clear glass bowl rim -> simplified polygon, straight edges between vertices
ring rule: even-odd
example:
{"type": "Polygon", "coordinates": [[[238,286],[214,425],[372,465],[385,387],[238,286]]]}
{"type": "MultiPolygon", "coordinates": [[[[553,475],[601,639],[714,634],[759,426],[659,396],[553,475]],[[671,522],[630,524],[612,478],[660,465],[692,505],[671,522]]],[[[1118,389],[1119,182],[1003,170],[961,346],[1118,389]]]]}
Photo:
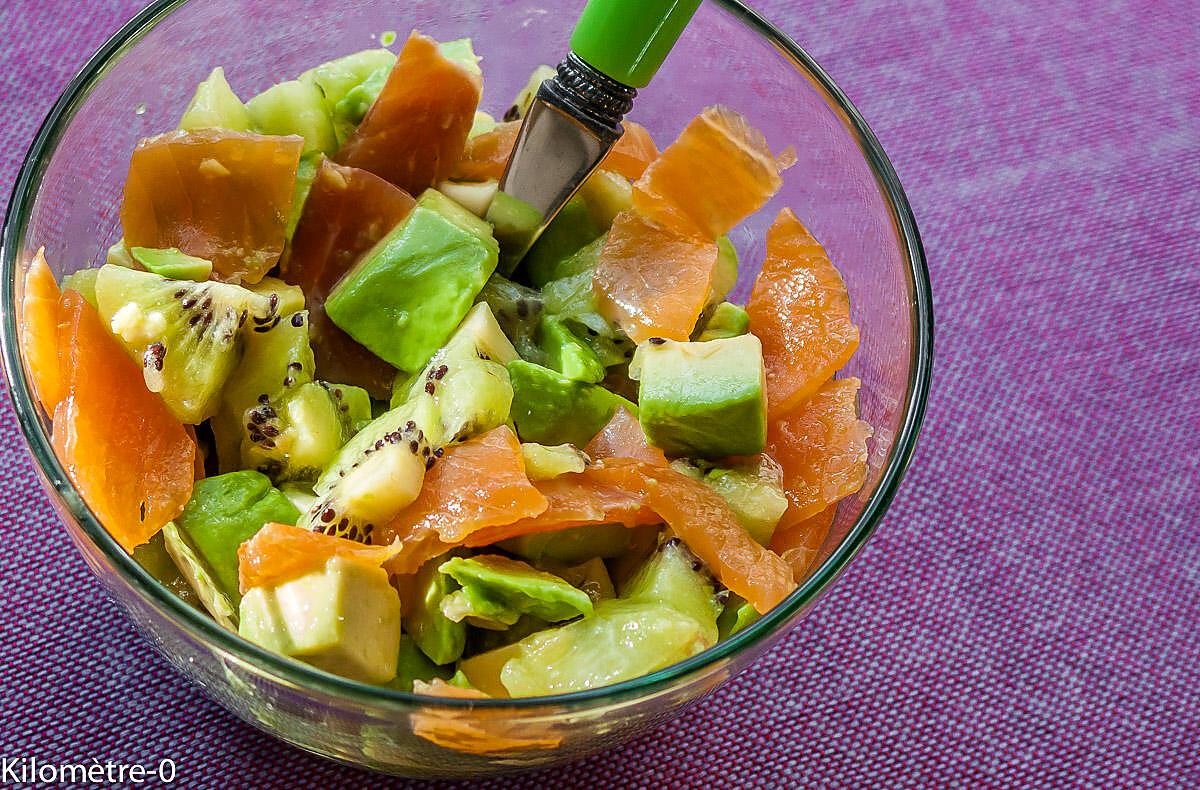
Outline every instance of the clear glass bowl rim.
{"type": "Polygon", "coordinates": [[[110,536],[80,498],[53,451],[23,369],[17,337],[15,285],[30,206],[42,179],[47,155],[52,154],[69,121],[110,64],[164,18],[190,0],[157,0],[131,19],[98,49],[68,84],[41,125],[23,161],[7,209],[0,248],[0,343],[9,390],[22,432],[36,462],[80,526],[132,588],[194,638],[250,664],[284,684],[309,689],[370,706],[509,709],[513,712],[551,706],[577,707],[587,703],[614,703],[664,690],[674,681],[751,648],[824,592],[865,545],[894,496],[915,449],[931,384],[934,323],[931,288],[924,252],[911,207],[891,163],[860,113],[820,66],[787,35],[739,0],[713,1],[807,72],[844,116],[887,199],[909,264],[911,315],[914,337],[904,419],[877,487],[840,545],[784,602],[745,630],[692,658],[638,678],[590,690],[549,696],[514,699],[461,699],[414,694],[348,680],[263,649],[222,628],[214,620],[183,602],[142,568],[110,536]]]}

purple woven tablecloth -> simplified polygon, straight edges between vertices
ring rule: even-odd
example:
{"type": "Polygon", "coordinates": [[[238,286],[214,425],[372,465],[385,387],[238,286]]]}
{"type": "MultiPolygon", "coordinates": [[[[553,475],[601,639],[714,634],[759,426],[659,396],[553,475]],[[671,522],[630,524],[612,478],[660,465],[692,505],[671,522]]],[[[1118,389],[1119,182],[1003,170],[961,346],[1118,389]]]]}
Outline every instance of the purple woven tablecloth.
{"type": "MultiPolygon", "coordinates": [[[[874,540],[817,610],[758,664],[679,719],[624,747],[556,772],[515,778],[516,786],[717,786],[1082,783],[1197,786],[1200,779],[1200,286],[1200,7],[1192,0],[1125,2],[1107,0],[850,2],[761,0],[755,5],[805,46],[843,87],[876,131],[907,189],[925,240],[938,312],[936,379],[924,435],[906,482],[874,540]]],[[[177,760],[180,781],[211,786],[363,786],[370,777],[295,751],[234,720],[165,664],[107,601],[49,510],[5,399],[0,414],[4,546],[0,554],[0,756],[35,755],[44,760],[177,760]]],[[[141,0],[0,0],[0,188],[6,197],[24,152],[57,93],[90,53],[141,6],[141,0]]]]}

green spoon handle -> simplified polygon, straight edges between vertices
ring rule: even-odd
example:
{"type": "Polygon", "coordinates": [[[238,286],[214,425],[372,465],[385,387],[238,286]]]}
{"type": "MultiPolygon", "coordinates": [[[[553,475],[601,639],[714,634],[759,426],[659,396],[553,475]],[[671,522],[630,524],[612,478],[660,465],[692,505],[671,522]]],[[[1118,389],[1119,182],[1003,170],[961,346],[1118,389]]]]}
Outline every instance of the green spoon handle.
{"type": "Polygon", "coordinates": [[[620,83],[635,88],[644,88],[650,82],[699,6],[702,0],[589,0],[578,22],[570,41],[571,48],[583,61],[620,83]]]}

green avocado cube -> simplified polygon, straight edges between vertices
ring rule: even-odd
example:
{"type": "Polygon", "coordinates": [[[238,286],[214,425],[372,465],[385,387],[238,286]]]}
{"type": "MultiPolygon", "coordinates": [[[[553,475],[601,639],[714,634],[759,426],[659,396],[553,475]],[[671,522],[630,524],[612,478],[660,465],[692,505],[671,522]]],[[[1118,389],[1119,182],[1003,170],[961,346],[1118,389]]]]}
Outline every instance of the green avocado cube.
{"type": "Polygon", "coordinates": [[[466,621],[481,628],[502,630],[514,625],[522,615],[529,615],[548,622],[557,622],[592,613],[592,601],[587,593],[558,576],[535,568],[523,562],[496,555],[480,555],[472,558],[455,557],[440,565],[439,571],[452,578],[463,587],[447,596],[442,603],[442,612],[454,622],[466,621]]]}
{"type": "Polygon", "coordinates": [[[472,306],[497,264],[498,247],[488,224],[437,191],[428,189],[419,199],[408,217],[376,244],[341,280],[326,301],[326,312],[335,324],[377,355],[407,373],[416,373],[448,339],[472,306]]]}
{"type": "Polygon", "coordinates": [[[522,264],[530,282],[542,284],[557,278],[556,272],[561,263],[579,250],[605,233],[607,229],[596,222],[582,196],[577,195],[565,204],[525,256],[522,264]]]}
{"type": "Polygon", "coordinates": [[[167,522],[160,533],[165,553],[178,571],[179,575],[190,589],[196,598],[217,623],[232,631],[237,630],[237,610],[230,598],[215,581],[207,565],[198,555],[194,547],[180,532],[174,522],[167,522]]]}
{"type": "Polygon", "coordinates": [[[209,279],[213,266],[210,260],[188,255],[175,248],[159,249],[134,246],[129,249],[131,256],[148,271],[170,279],[202,282],[209,279]]]}
{"type": "Polygon", "coordinates": [[[682,342],[653,339],[639,346],[630,366],[630,377],[639,381],[640,422],[648,439],[669,455],[710,458],[732,455],[752,455],[763,451],[766,435],[765,373],[760,341],[753,334],[703,342],[682,342]]]}
{"type": "Polygon", "coordinates": [[[387,685],[391,688],[408,692],[413,691],[413,682],[417,680],[429,682],[436,678],[448,680],[453,676],[452,668],[439,666],[435,664],[420,650],[411,636],[406,634],[401,636],[398,655],[396,676],[387,685]]]}
{"type": "Polygon", "coordinates": [[[499,548],[535,563],[554,562],[577,564],[595,557],[612,559],[629,554],[644,537],[647,531],[654,532],[656,527],[627,528],[619,524],[588,524],[555,531],[529,534],[507,539],[497,544],[499,548]]]}
{"type": "Polygon", "coordinates": [[[597,353],[572,332],[562,320],[554,317],[546,317],[541,322],[538,334],[538,344],[545,354],[549,366],[570,380],[596,383],[602,381],[606,374],[606,369],[597,353]]]}
{"type": "Polygon", "coordinates": [[[239,546],[267,523],[295,524],[300,513],[287,497],[273,486],[267,476],[254,471],[239,471],[207,478],[196,482],[190,499],[174,523],[210,571],[215,583],[236,607],[240,599],[237,554],[239,546]]]}
{"type": "Polygon", "coordinates": [[[451,578],[438,571],[443,560],[435,559],[425,563],[417,573],[415,581],[415,599],[410,603],[405,622],[405,628],[421,653],[435,664],[442,665],[450,664],[460,658],[465,648],[467,632],[466,624],[450,620],[442,612],[442,602],[459,587],[451,578]]]}
{"type": "Polygon", "coordinates": [[[526,201],[499,190],[493,198],[486,215],[486,220],[493,226],[495,238],[499,241],[504,253],[498,267],[502,275],[510,275],[520,261],[519,253],[528,247],[530,240],[541,225],[542,219],[542,212],[526,201]]]}
{"type": "Polygon", "coordinates": [[[366,683],[383,684],[395,678],[401,633],[401,609],[399,597],[384,569],[334,556],[320,569],[270,588],[254,587],[242,597],[239,615],[239,634],[248,640],[279,653],[299,659],[326,671],[366,683]]]}
{"type": "Polygon", "coordinates": [[[618,407],[623,406],[635,415],[639,408],[629,401],[597,385],[572,380],[553,370],[522,360],[515,360],[507,366],[513,390],[513,398],[510,416],[522,441],[551,445],[569,443],[582,448],[606,425],[618,407]]]}
{"type": "Polygon", "coordinates": [[[713,310],[700,332],[695,339],[701,342],[735,337],[746,334],[749,330],[749,316],[743,307],[727,302],[721,302],[713,310]]]}
{"type": "Polygon", "coordinates": [[[536,696],[577,691],[604,686],[647,674],[701,652],[712,644],[704,626],[675,608],[659,603],[609,599],[596,604],[594,614],[562,626],[537,632],[509,646],[475,656],[462,664],[462,669],[473,685],[484,690],[506,691],[512,697],[536,696]]]}

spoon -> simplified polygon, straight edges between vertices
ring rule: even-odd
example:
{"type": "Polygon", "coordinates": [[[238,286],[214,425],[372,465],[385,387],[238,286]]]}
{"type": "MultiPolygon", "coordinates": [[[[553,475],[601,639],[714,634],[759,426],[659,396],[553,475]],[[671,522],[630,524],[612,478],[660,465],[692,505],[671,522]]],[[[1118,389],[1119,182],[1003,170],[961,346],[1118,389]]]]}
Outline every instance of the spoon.
{"type": "Polygon", "coordinates": [[[631,109],[638,90],[648,85],[697,9],[701,0],[589,0],[570,38],[570,51],[558,66],[556,75],[542,83],[527,113],[488,216],[495,226],[501,246],[501,272],[509,275],[558,212],[602,162],[623,133],[622,119],[631,109]]]}

